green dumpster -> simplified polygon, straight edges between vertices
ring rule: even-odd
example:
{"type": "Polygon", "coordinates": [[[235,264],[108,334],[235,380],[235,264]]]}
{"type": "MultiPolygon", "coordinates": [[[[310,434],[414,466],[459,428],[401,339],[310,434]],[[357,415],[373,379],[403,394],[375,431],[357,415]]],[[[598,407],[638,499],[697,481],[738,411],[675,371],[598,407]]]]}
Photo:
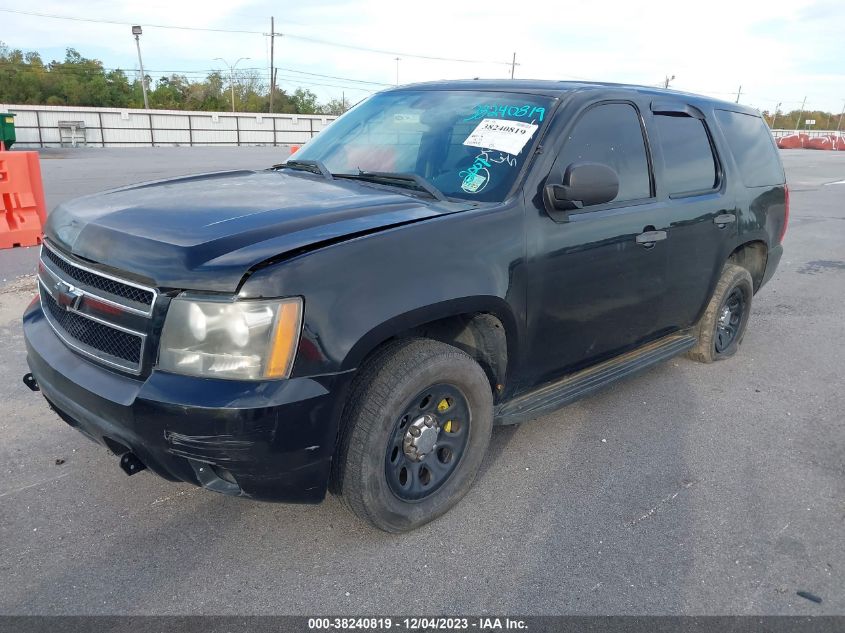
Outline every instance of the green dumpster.
{"type": "Polygon", "coordinates": [[[14,121],[15,114],[11,113],[0,113],[0,140],[8,151],[16,141],[16,135],[14,121]]]}

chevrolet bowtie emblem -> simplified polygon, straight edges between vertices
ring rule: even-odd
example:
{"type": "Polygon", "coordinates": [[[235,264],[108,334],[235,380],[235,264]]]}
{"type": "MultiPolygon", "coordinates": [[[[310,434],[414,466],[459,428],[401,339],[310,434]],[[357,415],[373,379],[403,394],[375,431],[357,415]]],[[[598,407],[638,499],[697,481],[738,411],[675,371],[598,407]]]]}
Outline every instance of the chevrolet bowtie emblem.
{"type": "Polygon", "coordinates": [[[60,280],[54,285],[55,294],[55,298],[58,304],[66,310],[72,309],[77,310],[83,296],[83,292],[77,288],[60,280]]]}

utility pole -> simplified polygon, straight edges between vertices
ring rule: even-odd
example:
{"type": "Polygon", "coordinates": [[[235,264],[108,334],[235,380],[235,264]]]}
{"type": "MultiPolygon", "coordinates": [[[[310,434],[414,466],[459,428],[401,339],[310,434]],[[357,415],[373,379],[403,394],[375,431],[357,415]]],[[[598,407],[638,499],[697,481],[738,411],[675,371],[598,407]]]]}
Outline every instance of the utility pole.
{"type": "Polygon", "coordinates": [[[803,116],[804,109],[806,102],[806,96],[805,96],[803,101],[798,119],[796,122],[796,126],[795,131],[798,132],[801,120],[803,116]]]}
{"type": "Polygon", "coordinates": [[[395,58],[396,66],[396,84],[398,87],[399,83],[399,63],[401,60],[400,56],[395,58]]]}
{"type": "Polygon", "coordinates": [[[275,35],[274,22],[274,17],[271,15],[270,44],[270,83],[269,106],[269,112],[273,113],[274,87],[274,39],[275,35]]]}
{"type": "Polygon", "coordinates": [[[670,77],[669,75],[665,76],[664,85],[664,89],[668,89],[669,87],[670,82],[676,78],[674,74],[670,77]]]}
{"type": "Polygon", "coordinates": [[[738,90],[736,100],[735,102],[738,104],[742,91],[742,85],[740,85],[738,90]]]}
{"type": "Polygon", "coordinates": [[[775,125],[777,114],[778,116],[779,109],[782,104],[781,102],[778,102],[773,115],[771,129],[775,129],[775,125]]]}
{"type": "Polygon", "coordinates": [[[516,62],[516,52],[514,52],[513,55],[511,67],[511,78],[513,81],[514,77],[516,62]]]}
{"type": "Polygon", "coordinates": [[[146,78],[143,66],[139,38],[142,33],[142,28],[139,24],[132,26],[132,32],[135,38],[139,62],[144,106],[145,109],[149,109],[148,95],[147,94],[146,78]]]}
{"type": "Polygon", "coordinates": [[[213,58],[217,61],[221,61],[229,68],[230,78],[231,94],[231,98],[232,112],[235,112],[235,101],[234,78],[234,70],[238,63],[242,61],[248,60],[252,58],[247,57],[243,57],[238,59],[234,64],[229,64],[222,58],[213,58]]]}
{"type": "Polygon", "coordinates": [[[836,131],[839,132],[841,124],[842,124],[843,115],[845,115],[845,103],[843,103],[843,107],[842,112],[840,115],[836,131]]]}
{"type": "Polygon", "coordinates": [[[269,99],[269,113],[273,112],[274,95],[277,76],[277,70],[274,63],[274,40],[275,36],[283,36],[283,34],[275,32],[274,23],[274,17],[270,16],[271,28],[269,33],[265,33],[262,35],[270,37],[270,56],[269,99]]]}

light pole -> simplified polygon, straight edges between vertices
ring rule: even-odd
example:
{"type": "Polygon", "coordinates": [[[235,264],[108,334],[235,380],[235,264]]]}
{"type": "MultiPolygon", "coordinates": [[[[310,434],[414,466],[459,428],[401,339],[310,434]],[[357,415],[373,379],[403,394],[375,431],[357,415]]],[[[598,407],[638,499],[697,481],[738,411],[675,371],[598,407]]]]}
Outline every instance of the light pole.
{"type": "Polygon", "coordinates": [[[149,109],[148,95],[147,94],[146,78],[143,66],[139,37],[142,33],[142,28],[139,24],[132,26],[132,32],[135,38],[139,62],[144,105],[145,109],[149,109]]]}
{"type": "Polygon", "coordinates": [[[806,95],[803,100],[800,113],[798,119],[796,123],[795,132],[798,133],[800,125],[801,118],[803,117],[805,104],[806,104],[806,97],[807,99],[806,95]]]}
{"type": "Polygon", "coordinates": [[[773,116],[771,128],[775,130],[775,125],[778,113],[779,113],[779,109],[782,104],[781,102],[778,102],[775,109],[773,116]]]}
{"type": "Polygon", "coordinates": [[[235,112],[235,102],[234,79],[234,70],[238,63],[242,61],[249,60],[252,58],[246,57],[242,57],[232,64],[231,65],[222,58],[214,58],[215,61],[220,61],[224,63],[229,69],[230,75],[231,97],[232,108],[232,112],[235,112]]]}

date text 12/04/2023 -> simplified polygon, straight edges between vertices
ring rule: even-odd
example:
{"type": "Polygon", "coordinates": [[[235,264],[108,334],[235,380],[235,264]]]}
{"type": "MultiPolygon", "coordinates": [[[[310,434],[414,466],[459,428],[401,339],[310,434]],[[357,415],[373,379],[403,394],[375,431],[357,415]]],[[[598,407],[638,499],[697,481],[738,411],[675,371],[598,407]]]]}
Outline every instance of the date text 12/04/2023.
{"type": "Polygon", "coordinates": [[[307,619],[308,630],[383,630],[400,629],[417,631],[421,629],[430,630],[523,630],[528,629],[528,624],[523,618],[497,617],[440,617],[315,617],[307,619]]]}

